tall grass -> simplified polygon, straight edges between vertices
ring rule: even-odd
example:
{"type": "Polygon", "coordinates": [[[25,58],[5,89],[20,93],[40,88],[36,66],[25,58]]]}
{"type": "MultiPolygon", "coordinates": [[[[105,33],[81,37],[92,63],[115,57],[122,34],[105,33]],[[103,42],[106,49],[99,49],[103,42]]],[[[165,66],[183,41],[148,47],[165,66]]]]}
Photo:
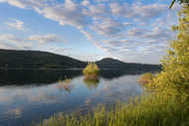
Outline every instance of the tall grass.
{"type": "Polygon", "coordinates": [[[177,101],[176,97],[162,97],[160,94],[159,96],[155,95],[152,95],[148,97],[143,97],[139,99],[137,98],[134,100],[130,101],[130,103],[125,105],[123,104],[117,104],[115,108],[110,111],[106,111],[108,110],[103,106],[101,106],[94,110],[94,113],[93,113],[86,115],[81,116],[75,115],[70,115],[70,116],[62,114],[52,116],[52,117],[44,121],[37,125],[35,126],[188,126],[189,124],[189,112],[187,108],[186,109],[187,104],[182,104],[178,102],[177,101]]]}

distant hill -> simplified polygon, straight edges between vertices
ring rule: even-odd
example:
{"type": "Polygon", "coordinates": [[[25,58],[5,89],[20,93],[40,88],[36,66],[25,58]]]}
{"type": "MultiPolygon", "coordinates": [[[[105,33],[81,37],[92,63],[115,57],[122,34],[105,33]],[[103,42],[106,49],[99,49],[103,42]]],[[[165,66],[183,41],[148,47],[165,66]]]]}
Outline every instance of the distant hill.
{"type": "Polygon", "coordinates": [[[4,50],[0,49],[0,68],[11,69],[50,69],[58,69],[77,68],[81,68],[85,67],[87,63],[65,56],[58,55],[51,53],[47,52],[35,51],[24,51],[8,50],[4,50]]]}
{"type": "Polygon", "coordinates": [[[126,63],[119,60],[114,59],[110,58],[105,58],[101,60],[96,62],[99,67],[104,69],[107,70],[105,69],[110,70],[108,69],[115,70],[121,70],[126,71],[132,73],[130,72],[135,72],[139,73],[142,72],[140,73],[147,72],[160,71],[161,69],[161,65],[146,64],[134,63],[126,63]]]}
{"type": "MultiPolygon", "coordinates": [[[[0,69],[48,69],[73,69],[75,68],[80,69],[84,68],[87,64],[87,62],[80,61],[76,59],[65,56],[55,54],[47,52],[35,51],[26,51],[8,50],[0,49],[0,69]]],[[[96,62],[100,69],[109,70],[115,70],[134,71],[132,72],[141,71],[157,71],[161,69],[160,65],[141,64],[133,63],[125,63],[121,61],[114,59],[110,58],[106,58],[96,62]]]]}

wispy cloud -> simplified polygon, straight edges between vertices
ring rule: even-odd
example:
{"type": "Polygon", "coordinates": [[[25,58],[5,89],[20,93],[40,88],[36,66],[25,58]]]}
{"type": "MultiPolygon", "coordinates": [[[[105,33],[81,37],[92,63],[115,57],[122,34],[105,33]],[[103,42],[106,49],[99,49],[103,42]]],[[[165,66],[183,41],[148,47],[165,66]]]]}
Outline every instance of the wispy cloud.
{"type": "Polygon", "coordinates": [[[0,48],[11,49],[24,49],[29,50],[34,49],[35,45],[37,44],[38,46],[41,45],[49,44],[57,42],[64,42],[61,37],[58,36],[53,34],[39,35],[32,35],[27,37],[23,37],[17,36],[13,34],[0,34],[0,48]]]}
{"type": "Polygon", "coordinates": [[[0,37],[0,47],[3,47],[7,49],[30,49],[32,47],[32,43],[26,42],[24,38],[16,36],[17,35],[11,34],[1,34],[0,37]]]}
{"type": "MultiPolygon", "coordinates": [[[[34,11],[46,18],[57,22],[62,26],[68,25],[76,28],[82,33],[83,33],[88,40],[93,42],[95,46],[102,50],[109,56],[116,57],[128,61],[145,61],[141,58],[157,57],[154,61],[159,60],[160,55],[163,55],[162,51],[165,50],[168,45],[168,40],[174,38],[175,34],[171,32],[170,26],[176,22],[176,11],[180,7],[176,6],[173,10],[168,10],[168,5],[158,1],[150,4],[145,4],[141,2],[132,2],[128,3],[127,1],[98,0],[93,1],[89,0],[84,0],[79,2],[72,0],[66,0],[62,2],[55,0],[0,0],[0,2],[5,2],[13,6],[20,8],[34,11]]],[[[58,42],[62,40],[54,34],[50,35],[34,35],[30,36],[24,40],[39,42],[41,44],[52,42],[58,42]]],[[[19,30],[23,29],[24,23],[17,20],[15,22],[11,22],[7,23],[8,26],[19,30]]]]}
{"type": "Polygon", "coordinates": [[[33,35],[28,38],[28,40],[33,41],[34,41],[38,42],[42,44],[52,42],[62,42],[63,40],[58,36],[54,34],[48,34],[46,35],[33,35]]]}
{"type": "Polygon", "coordinates": [[[6,24],[11,28],[18,30],[24,30],[25,29],[24,26],[24,22],[20,20],[16,19],[12,19],[12,20],[5,23],[6,24]]]}

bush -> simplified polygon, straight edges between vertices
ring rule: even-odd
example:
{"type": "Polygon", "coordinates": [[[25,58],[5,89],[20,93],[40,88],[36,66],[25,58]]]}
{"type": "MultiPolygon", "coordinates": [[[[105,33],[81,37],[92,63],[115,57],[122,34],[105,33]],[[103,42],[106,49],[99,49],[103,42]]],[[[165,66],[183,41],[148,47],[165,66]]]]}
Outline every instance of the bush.
{"type": "Polygon", "coordinates": [[[83,73],[85,76],[92,75],[98,75],[100,70],[98,66],[96,65],[98,64],[93,63],[89,63],[85,68],[83,71],[83,73]]]}
{"type": "Polygon", "coordinates": [[[142,75],[138,81],[140,84],[145,85],[151,83],[152,83],[154,76],[152,73],[146,73],[142,75]]]}

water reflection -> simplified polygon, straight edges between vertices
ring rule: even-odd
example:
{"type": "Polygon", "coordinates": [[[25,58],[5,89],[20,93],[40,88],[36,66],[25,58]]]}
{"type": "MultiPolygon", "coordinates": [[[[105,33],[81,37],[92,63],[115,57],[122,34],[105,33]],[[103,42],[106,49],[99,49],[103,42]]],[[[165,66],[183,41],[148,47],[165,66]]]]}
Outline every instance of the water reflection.
{"type": "Polygon", "coordinates": [[[0,69],[0,85],[42,85],[51,84],[58,81],[59,80],[64,80],[68,78],[74,78],[82,75],[82,72],[79,70],[69,70],[59,71],[49,70],[51,71],[45,70],[17,70],[1,71],[0,69]]]}
{"type": "Polygon", "coordinates": [[[21,71],[13,71],[11,72],[5,72],[1,74],[0,80],[1,84],[0,89],[0,123],[4,126],[24,126],[28,125],[33,121],[38,121],[41,119],[47,118],[55,113],[59,112],[63,112],[68,113],[77,111],[82,113],[87,111],[92,108],[97,106],[99,104],[106,104],[111,105],[118,101],[127,101],[130,97],[134,97],[140,95],[143,91],[137,81],[139,75],[128,75],[123,73],[119,74],[115,72],[106,71],[101,73],[99,78],[94,80],[86,80],[81,74],[83,73],[80,71],[30,71],[25,72],[21,71]]]}
{"type": "Polygon", "coordinates": [[[98,86],[99,82],[100,82],[98,78],[94,79],[90,79],[84,78],[83,81],[86,85],[88,89],[93,90],[91,89],[96,89],[98,86]]]}
{"type": "MultiPolygon", "coordinates": [[[[3,85],[18,85],[16,86],[23,85],[33,85],[37,86],[51,84],[56,82],[60,80],[64,81],[65,79],[70,78],[70,79],[82,76],[82,71],[80,70],[67,70],[61,71],[49,70],[14,70],[4,71],[0,70],[0,86],[3,85]]],[[[107,80],[114,79],[115,79],[125,75],[133,75],[142,74],[142,72],[140,71],[135,71],[117,70],[102,70],[104,71],[100,71],[100,77],[102,77],[104,79],[109,79],[107,80]]]]}
{"type": "Polygon", "coordinates": [[[20,108],[13,108],[15,109],[8,110],[7,113],[8,115],[13,117],[16,118],[20,118],[22,113],[22,109],[20,108]]]}
{"type": "Polygon", "coordinates": [[[66,79],[62,81],[62,79],[61,81],[60,79],[57,85],[57,88],[61,91],[65,91],[69,93],[71,93],[71,91],[74,87],[73,83],[72,85],[71,83],[71,79],[66,79]]]}

